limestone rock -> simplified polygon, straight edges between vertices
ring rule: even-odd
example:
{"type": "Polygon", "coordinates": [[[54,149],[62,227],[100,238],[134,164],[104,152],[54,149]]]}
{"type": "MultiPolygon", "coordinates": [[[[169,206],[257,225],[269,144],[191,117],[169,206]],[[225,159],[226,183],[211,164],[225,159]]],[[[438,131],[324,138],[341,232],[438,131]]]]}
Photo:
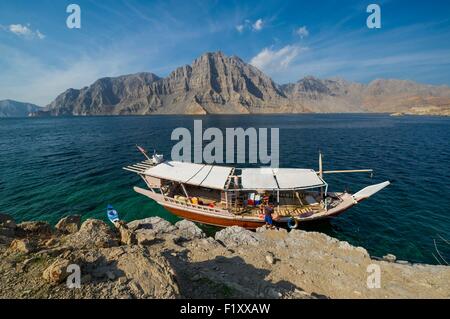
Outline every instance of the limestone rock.
{"type": "Polygon", "coordinates": [[[268,253],[265,257],[266,261],[269,265],[271,265],[275,264],[275,259],[273,254],[272,253],[268,253]]]}
{"type": "Polygon", "coordinates": [[[17,226],[18,231],[27,235],[44,237],[49,236],[52,234],[52,229],[49,223],[40,221],[31,221],[27,222],[23,222],[18,225],[17,226]]]}
{"type": "Polygon", "coordinates": [[[52,263],[43,273],[43,278],[48,282],[52,284],[57,284],[61,283],[66,279],[69,274],[67,271],[68,266],[71,264],[69,260],[65,259],[58,259],[52,263]]]}
{"type": "Polygon", "coordinates": [[[27,254],[35,250],[35,246],[27,239],[15,239],[11,242],[10,246],[10,250],[16,252],[24,253],[27,254]]]}
{"type": "Polygon", "coordinates": [[[267,231],[268,229],[267,227],[263,226],[259,227],[255,230],[257,233],[263,233],[267,231]]]}
{"type": "Polygon", "coordinates": [[[133,245],[138,243],[136,235],[136,233],[129,229],[126,224],[122,223],[120,223],[118,227],[118,229],[120,233],[120,240],[122,244],[129,245],[133,245]]]}
{"type": "Polygon", "coordinates": [[[179,296],[180,292],[174,273],[170,265],[164,257],[157,253],[151,253],[146,247],[134,245],[136,246],[123,246],[91,250],[87,252],[79,251],[74,252],[72,256],[76,263],[81,265],[84,275],[89,275],[93,278],[112,280],[117,280],[125,281],[136,297],[165,298],[175,298],[179,296]]]}
{"type": "Polygon", "coordinates": [[[79,230],[81,222],[81,216],[79,215],[69,215],[59,220],[55,227],[57,230],[64,234],[71,234],[76,232],[79,230]]]}
{"type": "Polygon", "coordinates": [[[383,255],[383,260],[390,262],[395,262],[397,258],[396,257],[396,256],[392,254],[388,254],[384,256],[383,255]]]}
{"type": "Polygon", "coordinates": [[[56,238],[51,238],[45,242],[44,245],[44,246],[48,248],[53,247],[59,244],[59,240],[56,238]]]}
{"type": "Polygon", "coordinates": [[[220,231],[215,234],[215,239],[221,242],[228,247],[233,247],[243,245],[257,245],[262,239],[255,233],[238,226],[233,226],[224,229],[220,231]]]}
{"type": "MultiPolygon", "coordinates": [[[[232,227],[217,232],[216,240],[210,237],[197,238],[197,231],[192,229],[192,222],[178,222],[175,227],[157,218],[152,220],[134,222],[137,230],[129,232],[147,236],[146,240],[153,245],[126,245],[109,247],[104,243],[113,242],[117,244],[121,224],[117,225],[118,231],[101,221],[87,220],[77,233],[62,236],[59,231],[49,238],[38,238],[16,239],[12,250],[21,252],[32,251],[26,256],[1,248],[0,268],[4,276],[0,283],[0,298],[32,296],[36,291],[43,298],[257,298],[404,298],[445,298],[449,296],[450,267],[425,265],[406,265],[371,260],[364,249],[332,238],[321,233],[296,230],[290,232],[271,230],[261,232],[252,232],[239,227],[232,227]],[[382,276],[389,282],[380,289],[366,289],[367,266],[373,263],[382,266],[382,276]],[[69,290],[63,286],[69,264],[77,264],[81,269],[83,289],[69,290]],[[47,249],[33,252],[33,242],[47,249]],[[42,277],[53,286],[42,284],[42,277]],[[188,240],[184,237],[194,234],[193,239],[188,240]],[[189,230],[188,234],[182,235],[185,230],[189,230]]],[[[0,236],[0,241],[7,237],[0,236]]]]}
{"type": "Polygon", "coordinates": [[[136,240],[139,245],[151,245],[156,239],[157,232],[155,230],[149,229],[139,229],[134,232],[136,240]]]}
{"type": "Polygon", "coordinates": [[[145,295],[155,298],[176,298],[179,294],[179,289],[172,269],[164,257],[156,255],[150,257],[146,251],[141,249],[137,249],[133,250],[129,249],[126,254],[121,255],[117,263],[117,268],[123,271],[126,277],[133,282],[138,283],[145,295]]]}
{"type": "Polygon", "coordinates": [[[129,229],[134,231],[142,229],[150,229],[154,231],[156,235],[157,234],[167,233],[176,230],[176,227],[174,226],[169,222],[159,217],[151,217],[140,220],[136,220],[129,223],[127,225],[129,229]]]}
{"type": "Polygon", "coordinates": [[[178,229],[181,236],[186,239],[191,240],[197,238],[204,238],[206,237],[203,231],[194,223],[190,221],[186,220],[178,221],[175,225],[178,229]]]}
{"type": "Polygon", "coordinates": [[[68,235],[65,240],[65,243],[69,246],[76,248],[94,248],[92,247],[100,248],[117,246],[119,242],[119,238],[117,234],[104,222],[99,220],[93,219],[87,219],[81,226],[79,231],[73,234],[68,235]]]}

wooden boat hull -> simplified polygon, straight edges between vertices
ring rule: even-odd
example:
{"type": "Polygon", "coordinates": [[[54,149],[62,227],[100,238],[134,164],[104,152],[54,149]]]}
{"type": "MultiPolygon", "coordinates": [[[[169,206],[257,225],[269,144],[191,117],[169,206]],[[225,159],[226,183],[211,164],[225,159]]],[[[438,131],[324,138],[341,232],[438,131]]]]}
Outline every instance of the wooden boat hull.
{"type": "MultiPolygon", "coordinates": [[[[139,193],[154,200],[171,213],[179,217],[195,222],[218,227],[224,227],[239,226],[248,229],[255,229],[265,225],[263,218],[242,216],[232,214],[225,211],[202,211],[196,205],[184,206],[178,204],[174,201],[167,202],[167,198],[159,194],[137,187],[133,189],[139,193]]],[[[315,221],[334,217],[342,213],[354,205],[356,203],[351,199],[351,195],[348,195],[341,205],[322,214],[318,214],[305,218],[297,219],[298,223],[303,223],[309,221],[315,221]]],[[[292,217],[281,217],[273,221],[278,226],[287,227],[287,223],[292,217]]]]}
{"type": "Polygon", "coordinates": [[[266,223],[262,220],[258,221],[254,220],[223,218],[219,216],[209,216],[192,212],[185,210],[166,206],[162,206],[167,210],[178,217],[186,219],[191,221],[218,227],[224,227],[239,226],[248,229],[255,229],[261,227],[266,223]]]}

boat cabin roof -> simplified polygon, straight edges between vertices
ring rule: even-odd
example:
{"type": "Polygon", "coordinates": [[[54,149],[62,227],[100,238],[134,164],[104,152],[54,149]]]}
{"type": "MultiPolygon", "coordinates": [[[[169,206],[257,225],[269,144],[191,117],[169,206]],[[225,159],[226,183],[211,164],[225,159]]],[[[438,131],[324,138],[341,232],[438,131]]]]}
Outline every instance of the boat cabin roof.
{"type": "Polygon", "coordinates": [[[166,161],[148,169],[143,173],[146,175],[166,180],[170,180],[183,183],[208,188],[223,190],[225,189],[225,185],[233,169],[230,167],[211,165],[173,161],[166,161]]]}
{"type": "MultiPolygon", "coordinates": [[[[311,169],[285,168],[242,168],[239,176],[241,181],[236,189],[245,190],[286,190],[305,189],[326,186],[325,181],[317,175],[315,171],[311,169]]],[[[213,189],[224,190],[228,189],[229,184],[229,180],[234,171],[232,167],[202,164],[174,161],[166,161],[143,171],[145,175],[161,179],[174,181],[186,184],[213,189]]]]}
{"type": "Polygon", "coordinates": [[[305,189],[325,186],[326,184],[317,174],[314,170],[310,169],[284,168],[247,168],[242,169],[241,178],[242,189],[255,190],[282,190],[305,189]]]}

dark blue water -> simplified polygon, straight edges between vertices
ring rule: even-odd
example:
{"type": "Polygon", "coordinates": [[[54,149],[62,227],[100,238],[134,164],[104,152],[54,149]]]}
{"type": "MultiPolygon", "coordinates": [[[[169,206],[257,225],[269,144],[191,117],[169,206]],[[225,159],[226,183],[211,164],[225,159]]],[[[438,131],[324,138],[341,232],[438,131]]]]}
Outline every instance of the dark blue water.
{"type": "MultiPolygon", "coordinates": [[[[388,180],[395,181],[389,187],[334,220],[305,226],[309,230],[322,231],[336,237],[364,247],[377,257],[392,252],[400,258],[418,262],[439,263],[433,255],[439,259],[434,242],[445,259],[450,260],[450,247],[442,238],[450,241],[450,118],[412,117],[391,117],[387,115],[297,115],[271,116],[215,116],[201,117],[204,127],[280,127],[280,167],[296,167],[317,168],[318,150],[324,153],[324,169],[374,168],[376,172],[372,180],[368,174],[346,174],[325,176],[331,190],[341,191],[345,188],[356,191],[368,185],[388,180]]],[[[177,220],[155,203],[133,192],[132,186],[143,184],[137,176],[120,169],[126,165],[143,159],[142,155],[135,150],[135,143],[151,149],[155,147],[168,156],[174,143],[170,139],[171,131],[177,127],[193,128],[193,116],[154,116],[148,117],[32,118],[28,119],[0,119],[0,211],[12,214],[19,220],[46,220],[54,223],[63,216],[69,214],[82,214],[84,218],[92,217],[104,219],[105,204],[112,203],[126,220],[158,215],[173,221],[177,220]]]]}

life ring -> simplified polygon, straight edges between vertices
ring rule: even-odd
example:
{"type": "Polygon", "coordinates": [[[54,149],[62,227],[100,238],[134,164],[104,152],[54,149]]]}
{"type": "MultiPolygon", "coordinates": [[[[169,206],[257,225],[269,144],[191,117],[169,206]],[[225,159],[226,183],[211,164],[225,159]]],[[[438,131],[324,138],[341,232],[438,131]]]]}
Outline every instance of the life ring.
{"type": "Polygon", "coordinates": [[[287,226],[291,229],[296,229],[298,226],[298,221],[296,219],[292,218],[287,222],[287,226]]]}

